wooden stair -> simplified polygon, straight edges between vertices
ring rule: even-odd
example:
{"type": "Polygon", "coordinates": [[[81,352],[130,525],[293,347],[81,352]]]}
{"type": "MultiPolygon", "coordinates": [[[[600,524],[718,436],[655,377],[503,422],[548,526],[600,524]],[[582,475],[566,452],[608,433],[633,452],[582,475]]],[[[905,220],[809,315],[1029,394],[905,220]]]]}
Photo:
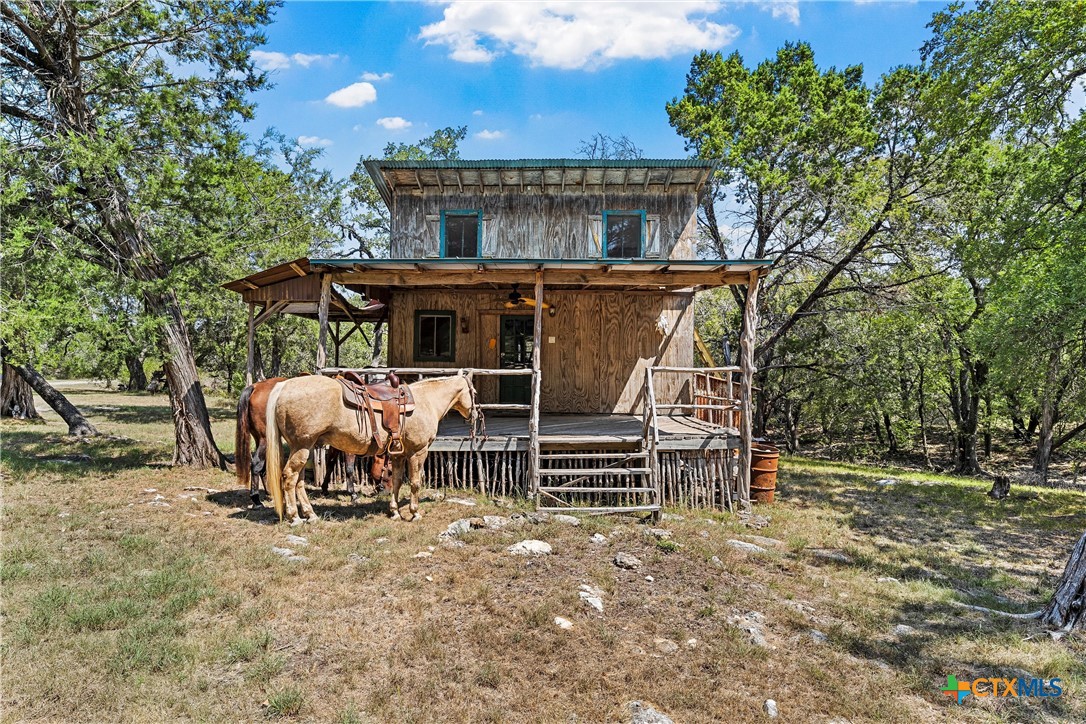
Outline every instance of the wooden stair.
{"type": "Polygon", "coordinates": [[[538,488],[537,509],[541,511],[598,513],[657,512],[661,509],[659,491],[655,484],[650,452],[643,446],[625,450],[587,451],[575,453],[539,450],[539,468],[540,484],[538,488]]]}

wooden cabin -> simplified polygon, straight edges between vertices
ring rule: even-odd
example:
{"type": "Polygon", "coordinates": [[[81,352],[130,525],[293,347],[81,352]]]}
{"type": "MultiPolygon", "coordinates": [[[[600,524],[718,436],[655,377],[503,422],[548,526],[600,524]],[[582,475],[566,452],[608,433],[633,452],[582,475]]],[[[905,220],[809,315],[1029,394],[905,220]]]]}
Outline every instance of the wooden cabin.
{"type": "Polygon", "coordinates": [[[365,165],[391,215],[390,255],[385,259],[300,259],[228,284],[249,302],[253,322],[294,305],[316,306],[320,329],[316,366],[329,375],[351,364],[338,359],[344,321],[352,332],[367,323],[388,325],[387,368],[357,370],[379,376],[391,368],[406,377],[470,371],[486,414],[486,436],[474,440],[461,420],[446,419],[426,465],[429,484],[466,487],[491,494],[528,494],[542,509],[658,510],[662,503],[724,508],[749,503],[750,391],[758,277],[772,264],[767,260],[709,260],[696,257],[696,213],[699,195],[714,168],[709,162],[687,159],[619,161],[571,160],[421,161],[368,161],[365,165]],[[695,364],[694,295],[702,289],[738,284],[749,287],[740,365],[719,367],[704,358],[695,364]],[[365,303],[350,304],[337,286],[357,292],[365,303]],[[329,366],[328,339],[335,349],[329,366]]]}

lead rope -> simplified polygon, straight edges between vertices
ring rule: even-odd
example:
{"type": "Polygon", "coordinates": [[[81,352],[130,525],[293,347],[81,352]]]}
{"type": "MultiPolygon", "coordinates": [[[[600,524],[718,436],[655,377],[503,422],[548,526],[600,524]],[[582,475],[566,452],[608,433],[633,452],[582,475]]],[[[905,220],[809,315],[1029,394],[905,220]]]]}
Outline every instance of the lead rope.
{"type": "Polygon", "coordinates": [[[472,373],[469,372],[464,375],[469,388],[472,402],[472,413],[469,428],[469,440],[474,450],[479,434],[478,429],[481,428],[482,432],[482,439],[485,444],[487,437],[485,423],[485,417],[481,409],[479,409],[477,399],[477,392],[473,384],[473,380],[472,373]]]}

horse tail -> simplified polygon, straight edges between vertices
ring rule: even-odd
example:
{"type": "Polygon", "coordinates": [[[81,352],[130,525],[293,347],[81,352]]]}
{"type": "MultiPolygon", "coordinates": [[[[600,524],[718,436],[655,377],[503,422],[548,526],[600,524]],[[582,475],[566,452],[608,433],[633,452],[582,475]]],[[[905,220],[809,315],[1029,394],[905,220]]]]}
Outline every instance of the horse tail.
{"type": "Polygon", "coordinates": [[[284,514],[284,497],[282,484],[281,439],[276,417],[277,403],[284,383],[280,382],[275,385],[268,399],[266,415],[265,485],[272,498],[275,509],[281,521],[284,514]]]}
{"type": "Polygon", "coordinates": [[[242,487],[250,487],[251,478],[251,430],[249,401],[254,389],[252,385],[248,385],[243,391],[239,399],[237,410],[237,419],[235,443],[235,464],[238,484],[242,487]]]}

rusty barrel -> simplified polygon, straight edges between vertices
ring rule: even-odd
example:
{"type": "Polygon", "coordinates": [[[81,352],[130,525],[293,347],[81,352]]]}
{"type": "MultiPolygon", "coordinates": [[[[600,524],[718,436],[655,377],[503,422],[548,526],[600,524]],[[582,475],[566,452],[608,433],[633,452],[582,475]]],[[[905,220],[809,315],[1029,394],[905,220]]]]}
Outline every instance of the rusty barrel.
{"type": "Polygon", "coordinates": [[[750,487],[752,500],[757,503],[770,504],[774,501],[780,452],[776,446],[763,442],[752,443],[751,472],[751,478],[750,487]]]}

